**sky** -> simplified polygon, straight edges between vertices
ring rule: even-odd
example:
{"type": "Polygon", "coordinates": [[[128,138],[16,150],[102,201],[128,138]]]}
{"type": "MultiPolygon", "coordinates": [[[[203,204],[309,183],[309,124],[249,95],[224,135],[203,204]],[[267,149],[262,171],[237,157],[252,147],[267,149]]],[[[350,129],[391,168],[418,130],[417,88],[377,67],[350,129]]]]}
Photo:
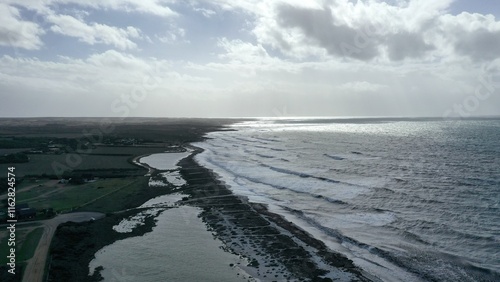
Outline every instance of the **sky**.
{"type": "Polygon", "coordinates": [[[233,117],[340,116],[409,116],[462,117],[500,114],[500,2],[489,0],[308,0],[183,0],[21,0],[0,0],[0,117],[94,116],[103,117],[233,117]]]}

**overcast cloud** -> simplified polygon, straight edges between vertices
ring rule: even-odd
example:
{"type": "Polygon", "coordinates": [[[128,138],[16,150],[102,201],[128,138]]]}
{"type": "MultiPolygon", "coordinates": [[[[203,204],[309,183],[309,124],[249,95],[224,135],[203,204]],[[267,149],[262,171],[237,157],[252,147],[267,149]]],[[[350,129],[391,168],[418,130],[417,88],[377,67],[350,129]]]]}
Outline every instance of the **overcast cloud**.
{"type": "Polygon", "coordinates": [[[272,0],[241,0],[187,1],[165,0],[129,1],[66,0],[24,1],[0,0],[0,116],[188,116],[209,117],[232,116],[428,116],[471,115],[500,115],[500,5],[494,1],[443,0],[365,1],[331,0],[294,1],[272,0]]]}

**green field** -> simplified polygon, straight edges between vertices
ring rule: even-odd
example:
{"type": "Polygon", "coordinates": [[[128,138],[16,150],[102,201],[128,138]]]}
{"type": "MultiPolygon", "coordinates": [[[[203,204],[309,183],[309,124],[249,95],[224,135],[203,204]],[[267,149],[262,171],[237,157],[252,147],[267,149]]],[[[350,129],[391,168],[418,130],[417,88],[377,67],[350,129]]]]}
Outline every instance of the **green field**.
{"type": "MultiPolygon", "coordinates": [[[[138,167],[128,162],[129,156],[111,156],[89,155],[77,155],[77,156],[69,154],[59,155],[49,155],[42,154],[38,155],[29,155],[30,159],[29,163],[24,163],[14,164],[16,175],[20,177],[27,175],[40,175],[44,174],[49,175],[56,175],[57,171],[53,167],[67,167],[76,170],[87,170],[110,169],[138,169],[138,167]]],[[[9,165],[5,164],[0,164],[0,171],[4,171],[6,172],[9,165]]]]}
{"type": "Polygon", "coordinates": [[[115,155],[122,155],[138,156],[142,155],[162,152],[166,151],[170,149],[169,147],[161,146],[161,144],[154,147],[153,146],[149,147],[143,146],[98,146],[90,151],[89,150],[89,154],[115,155]]]}
{"type": "MultiPolygon", "coordinates": [[[[24,226],[18,225],[16,228],[16,264],[27,260],[32,257],[40,239],[43,233],[43,227],[38,227],[32,230],[32,226],[24,226]]],[[[5,265],[8,261],[7,256],[7,251],[11,248],[7,246],[8,239],[5,235],[1,237],[0,244],[1,246],[5,246],[5,248],[2,247],[2,252],[0,258],[0,264],[5,265]]]]}
{"type": "Polygon", "coordinates": [[[29,259],[33,256],[36,249],[38,245],[40,239],[43,233],[44,228],[43,227],[39,227],[35,229],[28,233],[17,252],[18,257],[19,261],[25,261],[29,259]]]}
{"type": "Polygon", "coordinates": [[[51,187],[46,186],[36,187],[28,191],[20,192],[15,196],[18,203],[27,203],[32,207],[40,210],[48,208],[52,208],[57,212],[67,212],[78,209],[85,208],[89,210],[106,212],[110,211],[114,211],[114,201],[120,201],[122,197],[136,193],[142,189],[147,189],[148,177],[129,177],[127,178],[122,178],[100,179],[95,182],[78,185],[67,184],[65,185],[55,185],[51,187]],[[104,202],[101,206],[97,207],[95,203],[99,203],[104,202]]]}
{"type": "Polygon", "coordinates": [[[117,179],[121,185],[119,189],[116,189],[111,193],[103,197],[98,198],[91,202],[87,202],[85,205],[78,209],[80,211],[95,211],[104,213],[113,212],[125,209],[136,207],[154,196],[166,193],[161,191],[161,189],[153,189],[148,186],[149,181],[149,177],[131,177],[129,178],[123,178],[117,179]]]}
{"type": "Polygon", "coordinates": [[[0,171],[7,171],[7,167],[14,166],[16,170],[17,177],[22,177],[28,175],[56,175],[60,176],[60,169],[64,170],[69,169],[76,171],[120,170],[140,170],[142,169],[130,163],[131,157],[163,152],[169,149],[168,147],[161,147],[119,146],[100,146],[88,151],[89,154],[62,154],[58,155],[52,154],[29,154],[29,163],[5,164],[0,164],[0,171]]]}

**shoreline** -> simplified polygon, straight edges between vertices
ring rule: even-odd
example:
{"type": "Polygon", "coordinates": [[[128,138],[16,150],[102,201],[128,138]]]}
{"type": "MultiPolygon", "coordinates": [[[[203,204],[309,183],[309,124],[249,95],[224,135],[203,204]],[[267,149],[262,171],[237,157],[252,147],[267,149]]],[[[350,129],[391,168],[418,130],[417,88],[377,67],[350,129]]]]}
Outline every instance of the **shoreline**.
{"type": "Polygon", "coordinates": [[[154,172],[160,171],[159,169],[152,167],[146,163],[143,163],[139,161],[142,157],[143,158],[156,154],[163,153],[171,153],[186,152],[185,147],[185,145],[181,145],[176,147],[176,148],[180,148],[185,150],[184,151],[169,151],[165,149],[165,151],[163,152],[151,153],[135,156],[129,161],[133,164],[142,168],[144,168],[148,170],[148,172],[143,176],[151,176],[156,173],[154,172]]]}
{"type": "Polygon", "coordinates": [[[182,203],[202,208],[201,217],[209,229],[215,233],[217,238],[227,246],[229,251],[245,257],[251,262],[249,272],[261,279],[310,279],[314,281],[332,281],[338,279],[342,281],[372,281],[372,277],[354,265],[352,261],[341,254],[328,249],[324,243],[277,214],[271,212],[262,204],[250,203],[244,198],[234,194],[215,172],[198,164],[193,158],[204,150],[192,145],[194,151],[190,156],[180,161],[181,173],[191,189],[179,192],[191,196],[182,203]]]}
{"type": "MultiPolygon", "coordinates": [[[[340,254],[329,250],[323,243],[281,216],[270,212],[264,205],[252,203],[233,193],[227,185],[211,170],[198,164],[193,158],[204,150],[190,144],[184,146],[192,150],[191,154],[178,162],[180,173],[188,185],[178,189],[145,187],[154,193],[134,199],[135,208],[122,213],[109,215],[104,219],[83,224],[63,224],[58,229],[50,252],[52,263],[49,270],[47,281],[60,281],[60,279],[70,279],[74,281],[101,281],[100,268],[97,268],[92,276],[87,276],[89,272],[89,265],[99,250],[119,240],[143,235],[152,231],[156,225],[155,216],[146,217],[143,225],[135,228],[129,233],[111,232],[111,228],[123,219],[136,213],[140,205],[158,196],[179,193],[190,196],[178,202],[180,204],[199,208],[203,211],[199,215],[209,232],[223,243],[225,251],[244,257],[249,263],[245,266],[239,266],[253,278],[280,280],[301,279],[315,281],[372,281],[363,271],[355,266],[352,261],[340,254]],[[79,251],[79,256],[67,249],[73,246],[79,251]],[[56,256],[64,252],[62,257],[56,256]],[[65,262],[71,255],[73,258],[65,262]]],[[[154,171],[161,171],[140,162],[143,167],[149,167],[154,171]]],[[[135,161],[145,156],[136,156],[135,161]]],[[[144,177],[152,177],[149,173],[144,177]]]]}
{"type": "Polygon", "coordinates": [[[140,159],[151,155],[152,154],[144,154],[132,158],[131,163],[140,167],[147,169],[149,171],[143,176],[151,176],[156,170],[152,167],[144,163],[139,162],[140,159]]]}

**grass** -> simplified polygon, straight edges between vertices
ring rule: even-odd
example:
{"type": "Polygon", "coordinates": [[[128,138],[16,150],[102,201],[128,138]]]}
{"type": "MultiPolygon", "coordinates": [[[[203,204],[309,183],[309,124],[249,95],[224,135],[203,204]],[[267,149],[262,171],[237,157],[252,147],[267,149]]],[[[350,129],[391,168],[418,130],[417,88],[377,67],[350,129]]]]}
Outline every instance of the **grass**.
{"type": "Polygon", "coordinates": [[[25,261],[33,257],[35,251],[38,245],[40,239],[43,233],[44,228],[43,227],[39,227],[35,229],[28,233],[21,245],[16,255],[18,256],[19,261],[25,261]]]}
{"type": "MultiPolygon", "coordinates": [[[[151,189],[148,185],[149,179],[148,177],[136,177],[132,178],[126,179],[123,184],[119,189],[116,189],[90,202],[88,202],[79,209],[81,211],[96,211],[105,213],[118,211],[123,209],[132,208],[137,206],[136,201],[144,195],[149,193],[151,189]]],[[[151,197],[144,197],[145,199],[149,199],[151,197]]]]}
{"type": "Polygon", "coordinates": [[[29,202],[30,199],[34,199],[43,195],[55,192],[57,192],[57,191],[53,189],[57,189],[58,188],[47,186],[38,186],[40,187],[35,187],[27,191],[19,192],[16,195],[16,199],[18,203],[22,203],[29,202]]]}
{"type": "Polygon", "coordinates": [[[171,148],[163,146],[165,144],[155,144],[155,147],[128,146],[99,146],[93,149],[88,153],[93,154],[120,155],[124,155],[124,154],[132,156],[137,156],[141,155],[157,153],[166,151],[171,148]]]}
{"type": "Polygon", "coordinates": [[[28,163],[8,164],[0,164],[0,171],[7,171],[8,166],[14,166],[16,169],[16,176],[21,177],[27,175],[55,175],[60,173],[60,169],[65,170],[72,169],[76,171],[94,171],[96,174],[98,170],[139,170],[142,169],[130,163],[131,157],[162,152],[170,148],[159,145],[156,147],[124,146],[100,146],[93,149],[87,154],[78,154],[76,157],[72,154],[63,154],[59,155],[47,154],[29,154],[30,161],[28,163]],[[77,160],[81,160],[78,165],[74,166],[69,165],[77,160]]]}
{"type": "MultiPolygon", "coordinates": [[[[16,228],[16,264],[26,260],[30,259],[33,255],[40,239],[43,233],[43,227],[38,227],[30,231],[31,227],[29,226],[21,226],[17,225],[16,228]]],[[[12,248],[7,245],[8,241],[8,237],[2,236],[0,241],[0,245],[2,250],[0,258],[0,265],[5,265],[8,261],[7,257],[9,249],[12,248]]]]}
{"type": "Polygon", "coordinates": [[[89,206],[96,208],[89,210],[106,212],[112,211],[115,206],[115,201],[121,201],[125,197],[129,197],[132,193],[136,193],[143,189],[147,188],[147,183],[148,179],[145,177],[130,177],[126,178],[122,178],[100,179],[95,182],[78,185],[65,185],[61,186],[57,185],[52,187],[36,187],[29,191],[21,192],[16,195],[18,203],[28,203],[30,206],[39,210],[53,207],[54,211],[65,212],[89,206]],[[97,208],[95,202],[102,204],[97,208]]]}
{"type": "MultiPolygon", "coordinates": [[[[27,175],[56,175],[59,171],[59,167],[63,170],[67,169],[82,170],[116,169],[139,169],[138,167],[130,163],[129,160],[130,156],[120,156],[84,155],[80,155],[64,154],[59,155],[41,154],[40,155],[32,154],[28,163],[23,163],[15,164],[16,172],[16,176],[19,177],[27,175]],[[79,159],[78,165],[72,166],[69,164],[76,163],[79,159]]],[[[7,171],[8,167],[14,165],[4,164],[0,164],[0,171],[7,171]]]]}

